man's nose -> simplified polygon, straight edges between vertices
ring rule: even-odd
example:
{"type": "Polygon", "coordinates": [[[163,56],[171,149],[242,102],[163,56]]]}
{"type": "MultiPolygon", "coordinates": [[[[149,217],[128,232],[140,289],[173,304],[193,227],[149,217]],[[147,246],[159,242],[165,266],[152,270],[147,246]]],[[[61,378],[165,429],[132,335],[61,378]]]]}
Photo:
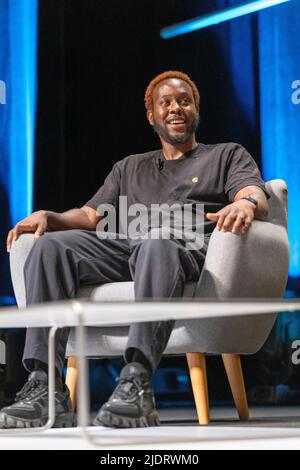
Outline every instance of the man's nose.
{"type": "Polygon", "coordinates": [[[171,103],[170,108],[170,112],[179,112],[179,113],[181,112],[181,108],[179,104],[176,100],[173,100],[171,103]]]}

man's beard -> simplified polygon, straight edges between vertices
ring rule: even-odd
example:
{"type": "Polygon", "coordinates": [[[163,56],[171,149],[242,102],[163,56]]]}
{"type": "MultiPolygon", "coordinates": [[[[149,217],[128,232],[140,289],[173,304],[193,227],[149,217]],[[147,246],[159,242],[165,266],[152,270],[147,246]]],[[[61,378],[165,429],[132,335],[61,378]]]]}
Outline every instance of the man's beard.
{"type": "Polygon", "coordinates": [[[183,144],[189,141],[198,128],[199,122],[199,115],[196,115],[195,119],[193,120],[191,124],[187,129],[185,133],[180,135],[174,136],[170,135],[166,127],[161,127],[158,123],[154,121],[153,128],[154,131],[166,141],[171,144],[183,144]]]}

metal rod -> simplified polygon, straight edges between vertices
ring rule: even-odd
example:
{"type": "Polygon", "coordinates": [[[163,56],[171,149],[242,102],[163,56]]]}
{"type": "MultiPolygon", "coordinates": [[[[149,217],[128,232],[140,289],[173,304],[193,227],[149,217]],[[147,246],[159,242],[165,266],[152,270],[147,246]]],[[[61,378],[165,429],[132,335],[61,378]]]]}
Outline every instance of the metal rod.
{"type": "Polygon", "coordinates": [[[74,301],[72,304],[73,311],[77,317],[76,334],[76,342],[78,358],[78,378],[77,397],[78,425],[81,429],[81,433],[84,439],[94,445],[98,444],[88,432],[87,427],[89,425],[90,417],[89,383],[88,376],[88,366],[85,354],[85,343],[86,343],[84,322],[83,309],[82,304],[78,301],[74,301]]]}

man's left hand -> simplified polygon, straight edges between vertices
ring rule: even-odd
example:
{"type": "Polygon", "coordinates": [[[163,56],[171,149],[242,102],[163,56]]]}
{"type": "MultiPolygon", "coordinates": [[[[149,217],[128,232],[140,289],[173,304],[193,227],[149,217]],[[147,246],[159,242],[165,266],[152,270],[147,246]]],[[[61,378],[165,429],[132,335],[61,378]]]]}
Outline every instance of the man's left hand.
{"type": "Polygon", "coordinates": [[[255,205],[248,201],[244,199],[243,200],[239,200],[228,205],[219,211],[215,213],[207,213],[206,216],[207,219],[213,221],[217,221],[217,229],[225,232],[231,228],[232,233],[237,233],[240,229],[242,233],[246,233],[249,229],[251,225],[254,218],[255,209],[255,205]]]}

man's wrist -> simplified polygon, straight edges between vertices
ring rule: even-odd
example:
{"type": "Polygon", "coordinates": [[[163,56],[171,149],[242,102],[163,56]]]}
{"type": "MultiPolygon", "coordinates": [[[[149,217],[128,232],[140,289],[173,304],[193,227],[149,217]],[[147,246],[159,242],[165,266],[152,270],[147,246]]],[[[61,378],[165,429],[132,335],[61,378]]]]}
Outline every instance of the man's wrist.
{"type": "Polygon", "coordinates": [[[56,228],[56,217],[57,213],[48,210],[44,210],[44,216],[46,217],[47,223],[47,228],[51,230],[55,230],[56,228]]]}
{"type": "Polygon", "coordinates": [[[258,201],[254,196],[250,195],[246,196],[245,196],[240,199],[242,200],[246,200],[253,205],[253,207],[257,208],[258,206],[258,201]]]}

